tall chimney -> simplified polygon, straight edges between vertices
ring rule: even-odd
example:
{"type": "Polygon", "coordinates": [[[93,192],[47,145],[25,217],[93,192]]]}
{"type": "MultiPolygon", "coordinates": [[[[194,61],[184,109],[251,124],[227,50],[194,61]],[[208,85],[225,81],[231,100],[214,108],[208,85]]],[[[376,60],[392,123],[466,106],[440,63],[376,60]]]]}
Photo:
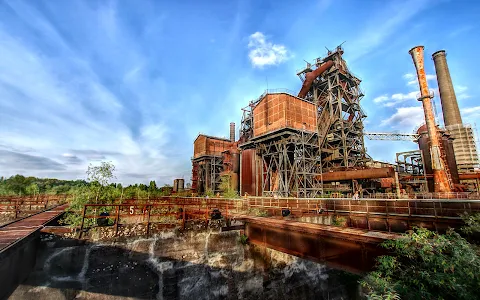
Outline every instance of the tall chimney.
{"type": "Polygon", "coordinates": [[[424,111],[426,125],[430,141],[430,150],[434,182],[434,192],[451,192],[450,183],[449,183],[447,174],[445,169],[446,165],[440,154],[440,149],[438,133],[433,112],[431,100],[432,96],[430,94],[426,78],[424,67],[424,46],[417,46],[408,51],[412,57],[417,73],[418,80],[420,88],[421,96],[418,100],[422,102],[424,111]]]}
{"type": "Polygon", "coordinates": [[[444,122],[446,127],[452,125],[462,124],[462,121],[456,97],[448,67],[446,59],[446,55],[445,50],[441,50],[432,54],[432,59],[433,57],[436,72],[439,89],[442,108],[444,118],[444,122]]]}
{"type": "Polygon", "coordinates": [[[232,122],[230,124],[230,141],[235,142],[235,124],[236,123],[232,122]]]}

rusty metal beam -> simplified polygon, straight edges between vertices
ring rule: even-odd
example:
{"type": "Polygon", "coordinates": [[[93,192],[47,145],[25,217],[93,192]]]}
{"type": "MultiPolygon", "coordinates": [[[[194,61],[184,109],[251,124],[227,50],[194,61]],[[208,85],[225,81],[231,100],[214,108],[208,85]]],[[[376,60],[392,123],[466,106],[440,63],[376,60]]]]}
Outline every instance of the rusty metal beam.
{"type": "Polygon", "coordinates": [[[464,174],[459,174],[459,179],[462,180],[476,179],[480,179],[480,173],[462,173],[464,174]]]}
{"type": "Polygon", "coordinates": [[[366,230],[339,227],[283,220],[279,220],[256,217],[245,219],[245,232],[251,243],[259,246],[273,249],[296,256],[323,263],[325,263],[331,267],[340,269],[354,273],[361,274],[368,271],[373,267],[377,256],[385,254],[385,250],[377,246],[381,243],[389,239],[394,239],[400,236],[396,234],[373,232],[366,230]]]}
{"type": "Polygon", "coordinates": [[[334,63],[333,61],[329,61],[319,66],[316,70],[306,73],[305,77],[305,81],[304,81],[301,89],[298,95],[299,98],[305,98],[311,87],[314,80],[323,73],[331,67],[332,67],[334,63]]]}
{"type": "Polygon", "coordinates": [[[383,168],[378,168],[355,170],[339,171],[323,173],[322,175],[318,177],[319,181],[322,176],[323,181],[340,181],[356,179],[363,179],[386,178],[390,178],[394,177],[394,171],[393,167],[385,167],[383,168]]]}

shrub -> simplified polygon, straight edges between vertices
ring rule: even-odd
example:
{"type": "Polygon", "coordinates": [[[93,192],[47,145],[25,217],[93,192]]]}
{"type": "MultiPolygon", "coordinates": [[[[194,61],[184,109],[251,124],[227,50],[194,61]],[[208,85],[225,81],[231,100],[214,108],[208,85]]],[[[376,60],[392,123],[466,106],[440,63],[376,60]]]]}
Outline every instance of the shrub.
{"type": "Polygon", "coordinates": [[[377,259],[376,270],[368,274],[360,283],[366,290],[368,299],[397,299],[399,294],[403,299],[477,299],[480,288],[480,259],[474,248],[467,241],[454,231],[449,229],[446,234],[441,235],[423,228],[416,228],[399,239],[386,241],[381,246],[394,252],[394,256],[382,256],[377,259]]]}

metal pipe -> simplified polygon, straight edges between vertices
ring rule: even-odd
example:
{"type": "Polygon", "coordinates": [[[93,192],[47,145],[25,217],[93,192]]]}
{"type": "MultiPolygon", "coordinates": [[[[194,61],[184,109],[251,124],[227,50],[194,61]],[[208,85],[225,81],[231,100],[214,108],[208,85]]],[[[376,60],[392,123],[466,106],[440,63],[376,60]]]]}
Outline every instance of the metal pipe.
{"type": "Polygon", "coordinates": [[[459,179],[462,180],[476,179],[480,179],[480,173],[462,173],[464,174],[459,174],[459,179]]]}
{"type": "Polygon", "coordinates": [[[433,171],[435,192],[451,192],[450,183],[449,185],[447,174],[445,170],[446,165],[443,161],[440,154],[440,149],[438,133],[435,122],[435,118],[433,112],[431,100],[432,96],[429,91],[424,68],[424,46],[415,46],[408,52],[412,57],[417,73],[421,96],[418,100],[422,101],[427,129],[430,140],[430,150],[432,161],[432,167],[433,171]]]}
{"type": "Polygon", "coordinates": [[[432,54],[432,59],[433,57],[435,67],[439,90],[445,126],[455,125],[462,124],[462,121],[457,100],[451,78],[449,70],[446,59],[446,55],[445,50],[441,50],[432,54]]]}
{"type": "Polygon", "coordinates": [[[393,167],[385,167],[383,168],[377,168],[357,170],[352,170],[331,172],[323,173],[316,178],[322,176],[324,182],[335,181],[340,181],[358,179],[364,179],[387,178],[392,178],[396,175],[393,167]]]}
{"type": "Polygon", "coordinates": [[[332,67],[334,63],[333,61],[329,61],[319,66],[316,70],[306,73],[305,77],[305,81],[304,81],[301,89],[298,95],[299,98],[305,98],[305,97],[310,89],[312,84],[315,79],[331,67],[332,67]]]}

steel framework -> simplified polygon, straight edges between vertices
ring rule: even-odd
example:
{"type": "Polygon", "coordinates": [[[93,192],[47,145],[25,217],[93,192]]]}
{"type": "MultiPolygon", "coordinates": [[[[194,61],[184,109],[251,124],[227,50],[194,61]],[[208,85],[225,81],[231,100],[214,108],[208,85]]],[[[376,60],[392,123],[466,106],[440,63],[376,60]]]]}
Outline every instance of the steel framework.
{"type": "MultiPolygon", "coordinates": [[[[258,175],[262,189],[262,194],[266,196],[277,196],[315,197],[323,191],[322,173],[326,171],[344,169],[352,167],[364,167],[371,159],[366,153],[364,145],[363,128],[363,120],[366,116],[359,103],[363,96],[359,86],[361,80],[351,74],[342,56],[343,50],[340,46],[334,51],[329,51],[325,58],[317,58],[314,64],[307,64],[307,68],[296,73],[304,83],[301,92],[303,99],[316,105],[317,128],[316,132],[294,129],[286,127],[259,137],[253,137],[253,110],[265,94],[250,102],[248,106],[244,108],[240,129],[240,147],[244,149],[255,148],[257,157],[263,163],[258,175]]],[[[266,91],[266,93],[274,93],[279,91],[266,91]]]]}
{"type": "Polygon", "coordinates": [[[192,182],[196,183],[192,187],[199,193],[203,193],[208,191],[212,191],[213,193],[220,192],[219,186],[221,182],[221,173],[223,170],[223,160],[221,156],[216,156],[213,155],[209,156],[203,156],[197,159],[192,160],[193,167],[192,170],[192,182]]]}
{"type": "Polygon", "coordinates": [[[418,140],[419,136],[419,134],[411,133],[406,133],[384,132],[364,132],[364,136],[368,138],[370,140],[379,140],[400,141],[412,141],[414,142],[418,140]]]}
{"type": "MultiPolygon", "coordinates": [[[[305,98],[317,105],[318,111],[317,117],[318,131],[322,167],[324,171],[363,166],[372,159],[366,153],[364,145],[363,126],[363,120],[366,116],[360,106],[360,101],[364,95],[359,86],[361,81],[350,72],[342,55],[344,51],[339,45],[334,52],[329,50],[326,57],[317,59],[314,65],[318,68],[332,60],[333,66],[316,78],[305,98]]],[[[312,72],[311,65],[307,63],[307,68],[296,74],[305,82],[307,72],[312,72]]]]}
{"type": "Polygon", "coordinates": [[[261,158],[262,169],[261,173],[262,183],[261,181],[262,193],[265,196],[276,196],[285,197],[294,196],[302,198],[311,197],[315,197],[321,193],[322,187],[317,175],[321,173],[320,167],[319,146],[316,132],[310,132],[302,130],[296,130],[289,128],[283,128],[266,136],[255,139],[251,139],[256,150],[257,155],[261,158]]]}

